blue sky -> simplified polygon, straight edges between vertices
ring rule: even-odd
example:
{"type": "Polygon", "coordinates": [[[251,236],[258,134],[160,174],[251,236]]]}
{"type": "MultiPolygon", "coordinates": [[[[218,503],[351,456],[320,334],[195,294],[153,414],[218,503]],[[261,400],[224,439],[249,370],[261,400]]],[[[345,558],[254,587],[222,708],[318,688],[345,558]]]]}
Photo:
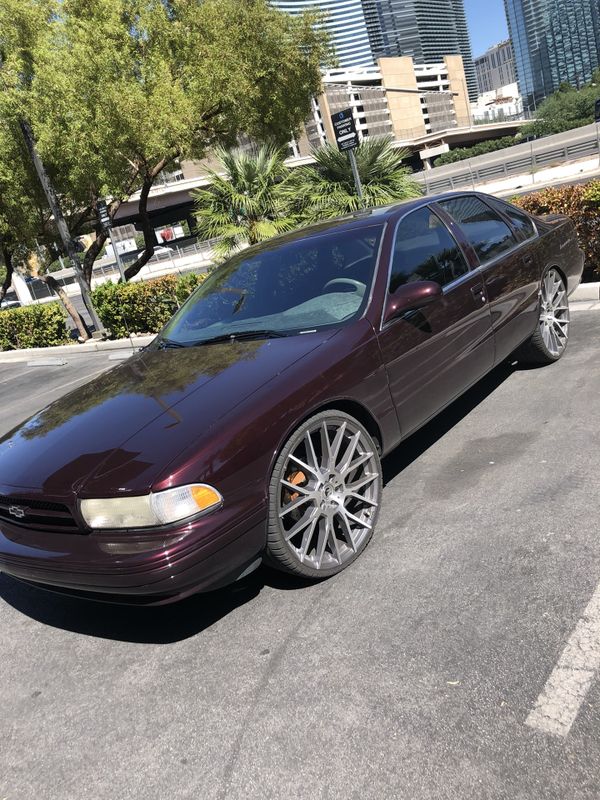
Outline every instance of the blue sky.
{"type": "Polygon", "coordinates": [[[465,0],[465,8],[471,39],[472,48],[474,58],[480,55],[491,45],[508,38],[508,33],[503,0],[465,0]]]}

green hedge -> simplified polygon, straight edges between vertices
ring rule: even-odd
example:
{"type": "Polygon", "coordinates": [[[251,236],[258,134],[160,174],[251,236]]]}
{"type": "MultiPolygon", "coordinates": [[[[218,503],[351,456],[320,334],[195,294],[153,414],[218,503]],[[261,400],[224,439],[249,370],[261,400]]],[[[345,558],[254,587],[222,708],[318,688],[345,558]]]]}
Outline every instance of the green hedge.
{"type": "Polygon", "coordinates": [[[595,180],[584,184],[574,184],[548,188],[526,195],[513,198],[513,203],[536,215],[557,213],[569,216],[575,225],[580,245],[585,253],[586,262],[583,277],[584,281],[600,281],[600,181],[595,180]]]}
{"type": "Polygon", "coordinates": [[[123,338],[132,333],[157,333],[197,286],[203,281],[206,276],[191,273],[182,277],[177,277],[171,275],[147,281],[114,284],[110,282],[98,286],[92,293],[92,301],[104,325],[110,332],[111,338],[123,338]]]}
{"type": "Polygon", "coordinates": [[[467,148],[457,148],[443,154],[436,158],[435,163],[436,167],[461,161],[470,158],[504,149],[519,144],[519,140],[515,137],[510,136],[497,139],[488,140],[467,148]]]}
{"type": "Polygon", "coordinates": [[[45,304],[38,304],[0,311],[0,350],[7,350],[37,347],[46,347],[64,344],[71,341],[67,327],[64,311],[58,303],[53,302],[45,304]]]}

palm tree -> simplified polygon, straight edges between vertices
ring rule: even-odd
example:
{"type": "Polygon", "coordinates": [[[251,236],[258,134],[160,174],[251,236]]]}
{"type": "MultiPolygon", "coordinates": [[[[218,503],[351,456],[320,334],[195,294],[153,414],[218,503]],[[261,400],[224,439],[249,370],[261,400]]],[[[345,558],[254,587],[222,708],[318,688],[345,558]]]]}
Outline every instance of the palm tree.
{"type": "Polygon", "coordinates": [[[346,153],[340,152],[336,146],[328,144],[314,151],[316,165],[301,167],[295,170],[291,182],[287,184],[285,191],[290,198],[303,222],[309,223],[350,213],[362,208],[386,205],[406,199],[419,196],[422,192],[419,186],[410,175],[410,170],[402,165],[402,161],[408,156],[408,151],[404,149],[394,149],[391,136],[364,140],[355,151],[358,169],[362,184],[364,197],[362,204],[357,195],[349,159],[346,153]]]}
{"type": "Polygon", "coordinates": [[[222,169],[209,171],[210,185],[193,193],[195,201],[197,226],[200,236],[206,239],[219,238],[214,250],[219,257],[226,257],[246,246],[255,244],[292,229],[297,225],[297,218],[290,213],[285,189],[290,179],[290,171],[284,162],[284,155],[281,150],[268,144],[250,152],[229,152],[221,148],[216,153],[222,169]]]}

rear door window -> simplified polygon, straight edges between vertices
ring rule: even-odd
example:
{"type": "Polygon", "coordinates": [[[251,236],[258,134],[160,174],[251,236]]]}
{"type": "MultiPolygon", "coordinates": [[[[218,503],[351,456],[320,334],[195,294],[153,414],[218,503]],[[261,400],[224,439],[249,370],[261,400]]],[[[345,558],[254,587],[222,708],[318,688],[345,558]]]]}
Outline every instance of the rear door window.
{"type": "Polygon", "coordinates": [[[464,196],[442,201],[438,204],[458,223],[477,254],[482,264],[489,261],[514,247],[518,242],[507,223],[503,221],[495,211],[478,198],[473,196],[464,196]]]}
{"type": "Polygon", "coordinates": [[[508,203],[495,199],[490,199],[490,203],[508,217],[511,222],[520,241],[526,241],[536,236],[537,231],[531,218],[521,211],[508,203]]]}

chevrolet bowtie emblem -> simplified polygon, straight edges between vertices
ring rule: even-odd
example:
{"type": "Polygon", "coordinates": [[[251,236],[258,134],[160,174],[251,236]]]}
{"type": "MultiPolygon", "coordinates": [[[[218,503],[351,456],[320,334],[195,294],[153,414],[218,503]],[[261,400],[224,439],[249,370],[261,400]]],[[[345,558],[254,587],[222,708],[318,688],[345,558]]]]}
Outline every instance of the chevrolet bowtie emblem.
{"type": "Polygon", "coordinates": [[[16,518],[21,519],[25,517],[25,510],[18,506],[13,506],[8,507],[8,513],[16,518]]]}

